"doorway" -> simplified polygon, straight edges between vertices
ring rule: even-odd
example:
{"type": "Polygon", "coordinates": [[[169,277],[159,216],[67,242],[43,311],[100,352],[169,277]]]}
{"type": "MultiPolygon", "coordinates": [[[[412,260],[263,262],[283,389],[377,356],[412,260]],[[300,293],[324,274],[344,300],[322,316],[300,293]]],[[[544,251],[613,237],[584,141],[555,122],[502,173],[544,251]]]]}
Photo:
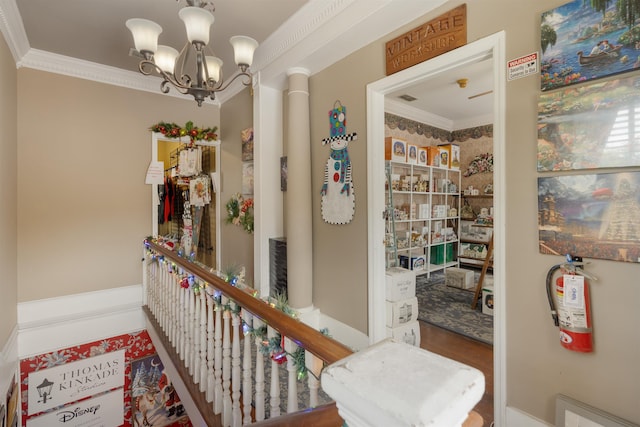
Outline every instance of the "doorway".
{"type": "Polygon", "coordinates": [[[386,338],[385,319],[385,249],[383,244],[385,228],[383,213],[385,209],[384,126],[385,96],[455,69],[489,59],[492,63],[494,83],[493,121],[494,187],[494,292],[496,296],[494,307],[494,419],[497,425],[502,425],[506,408],[505,345],[505,288],[504,283],[505,271],[504,254],[505,230],[504,217],[506,204],[504,199],[505,177],[504,163],[505,141],[505,79],[504,72],[505,50],[505,33],[501,32],[484,38],[415,66],[384,78],[367,86],[368,180],[368,259],[368,310],[369,340],[371,344],[386,338]]]}
{"type": "MultiPolygon", "coordinates": [[[[196,144],[201,151],[202,173],[211,178],[211,201],[202,210],[201,222],[196,260],[209,267],[217,269],[221,265],[220,236],[220,195],[216,183],[219,183],[220,159],[220,141],[198,141],[196,144]]],[[[171,235],[178,239],[182,231],[182,207],[181,196],[176,192],[176,208],[168,222],[161,219],[159,214],[160,196],[158,189],[158,184],[152,184],[152,236],[171,235]]],[[[183,149],[189,141],[187,137],[178,139],[167,139],[160,133],[152,133],[152,160],[163,161],[166,175],[171,177],[171,172],[177,163],[179,151],[183,149]]]]}

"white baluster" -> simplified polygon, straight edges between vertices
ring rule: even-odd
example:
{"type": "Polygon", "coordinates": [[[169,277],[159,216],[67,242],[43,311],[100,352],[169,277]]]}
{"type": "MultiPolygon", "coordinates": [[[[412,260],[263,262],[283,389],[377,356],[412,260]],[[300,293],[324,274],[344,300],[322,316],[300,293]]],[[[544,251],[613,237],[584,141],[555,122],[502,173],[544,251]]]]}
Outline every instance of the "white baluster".
{"type": "MultiPolygon", "coordinates": [[[[242,391],[244,415],[243,418],[243,425],[251,424],[252,390],[252,358],[251,354],[252,348],[252,344],[251,335],[247,333],[244,337],[243,362],[243,384],[242,391]]],[[[247,311],[243,309],[241,313],[242,315],[242,319],[249,329],[250,330],[253,324],[253,316],[247,311]]]]}
{"type": "Polygon", "coordinates": [[[231,383],[232,391],[232,399],[233,427],[240,427],[242,424],[242,415],[240,407],[241,386],[242,376],[241,378],[240,341],[240,335],[239,331],[241,322],[238,313],[239,308],[235,302],[231,304],[232,308],[232,329],[233,333],[232,346],[232,379],[231,383]]]}
{"type": "MultiPolygon", "coordinates": [[[[256,395],[255,396],[255,421],[261,421],[265,419],[265,381],[264,356],[261,350],[263,345],[263,338],[260,334],[256,334],[255,342],[256,350],[256,361],[255,384],[256,395]]],[[[263,321],[257,318],[254,318],[253,323],[254,330],[261,330],[264,326],[263,321]]]]}
{"type": "MultiPolygon", "coordinates": [[[[223,426],[227,427],[231,426],[232,416],[232,410],[230,390],[231,382],[231,341],[230,337],[231,333],[230,322],[231,314],[229,310],[225,308],[223,312],[223,334],[222,357],[222,378],[223,400],[223,405],[222,416],[223,426]]],[[[226,297],[223,297],[223,307],[227,304],[228,300],[226,297]]]]}
{"type": "Polygon", "coordinates": [[[212,297],[214,291],[212,287],[208,287],[208,296],[206,297],[208,301],[207,306],[207,385],[206,400],[209,402],[213,402],[214,398],[214,386],[215,382],[214,371],[214,314],[215,302],[212,297]]]}
{"type": "Polygon", "coordinates": [[[174,348],[178,347],[177,346],[178,326],[178,317],[177,319],[179,308],[179,287],[175,286],[175,284],[169,287],[168,291],[170,295],[170,320],[169,337],[170,341],[174,348]]]}
{"type": "MultiPolygon", "coordinates": [[[[297,379],[297,372],[293,357],[288,356],[287,359],[288,386],[287,393],[288,398],[287,403],[287,413],[298,412],[298,402],[297,379]]],[[[288,338],[285,338],[284,343],[285,350],[290,354],[294,354],[298,346],[288,338]]]]}
{"type": "MultiPolygon", "coordinates": [[[[162,286],[158,295],[161,309],[160,310],[160,316],[159,320],[161,325],[161,327],[165,334],[167,333],[169,320],[169,315],[168,286],[168,280],[163,280],[162,286]]],[[[165,271],[165,277],[169,273],[165,271]]]]}
{"type": "Polygon", "coordinates": [[[185,344],[186,339],[185,316],[185,308],[188,303],[187,294],[187,290],[181,287],[178,280],[176,274],[176,284],[179,288],[180,295],[179,312],[178,320],[179,324],[179,343],[177,351],[180,356],[180,360],[184,362],[185,344]]]}
{"type": "Polygon", "coordinates": [[[191,356],[192,354],[193,342],[192,338],[193,334],[193,294],[190,288],[186,290],[185,298],[186,296],[185,313],[185,326],[186,330],[185,339],[185,345],[184,364],[188,371],[191,376],[193,372],[191,356]]]}
{"type": "Polygon", "coordinates": [[[207,376],[208,372],[207,365],[207,355],[208,351],[207,346],[207,305],[208,299],[206,293],[206,288],[203,287],[199,295],[200,299],[200,359],[199,363],[200,367],[200,392],[206,392],[207,386],[207,376]]]}
{"type": "Polygon", "coordinates": [[[192,370],[189,370],[192,374],[194,384],[198,384],[200,380],[200,348],[201,344],[200,327],[200,291],[194,293],[193,333],[192,337],[193,343],[192,363],[191,361],[192,370]]]}
{"type": "Polygon", "coordinates": [[[217,304],[215,310],[215,347],[214,351],[215,355],[214,362],[214,379],[215,383],[214,390],[214,412],[217,414],[221,414],[223,407],[222,400],[223,396],[222,377],[222,335],[223,331],[222,318],[222,314],[223,308],[221,304],[217,304]]]}
{"type": "MultiPolygon", "coordinates": [[[[269,418],[273,418],[280,415],[281,411],[280,410],[280,388],[279,371],[279,367],[278,363],[272,360],[271,363],[271,371],[270,394],[270,413],[269,418]]],[[[270,338],[276,337],[278,333],[274,329],[268,326],[268,331],[267,336],[270,338]]]]}
{"type": "Polygon", "coordinates": [[[310,352],[305,351],[305,363],[307,370],[308,384],[310,395],[309,401],[308,403],[309,407],[314,408],[318,406],[318,392],[320,384],[319,380],[324,364],[322,360],[310,352]]]}

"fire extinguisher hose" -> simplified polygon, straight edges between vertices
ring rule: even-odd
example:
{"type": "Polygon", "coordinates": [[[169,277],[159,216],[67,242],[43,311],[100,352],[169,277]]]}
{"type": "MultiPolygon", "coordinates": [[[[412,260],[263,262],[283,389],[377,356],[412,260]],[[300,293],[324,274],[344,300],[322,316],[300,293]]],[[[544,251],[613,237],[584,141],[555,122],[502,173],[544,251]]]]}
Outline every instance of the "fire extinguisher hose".
{"type": "Polygon", "coordinates": [[[555,303],[553,292],[554,292],[553,285],[553,277],[556,271],[562,267],[562,264],[555,265],[548,271],[546,279],[547,296],[551,311],[551,313],[555,326],[559,326],[559,320],[556,308],[555,303]]]}

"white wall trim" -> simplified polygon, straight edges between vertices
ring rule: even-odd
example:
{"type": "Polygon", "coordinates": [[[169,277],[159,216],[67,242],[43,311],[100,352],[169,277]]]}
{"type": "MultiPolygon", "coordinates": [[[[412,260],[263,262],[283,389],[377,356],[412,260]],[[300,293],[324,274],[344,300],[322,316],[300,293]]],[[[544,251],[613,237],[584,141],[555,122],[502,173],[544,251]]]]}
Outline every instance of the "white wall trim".
{"type": "Polygon", "coordinates": [[[384,122],[385,94],[406,88],[432,76],[491,57],[494,79],[494,155],[495,161],[494,182],[495,193],[501,196],[495,198],[494,286],[497,297],[494,308],[494,401],[495,419],[497,427],[504,425],[506,402],[506,291],[504,282],[505,276],[505,215],[506,209],[505,190],[505,120],[506,109],[505,92],[506,88],[504,64],[505,58],[505,35],[503,31],[471,43],[367,85],[368,183],[368,287],[369,300],[368,308],[369,340],[372,344],[385,338],[385,251],[381,243],[384,239],[384,222],[382,214],[385,208],[384,183],[384,122]]]}
{"type": "Polygon", "coordinates": [[[142,330],[145,326],[144,314],[141,309],[143,302],[142,285],[133,285],[118,288],[38,300],[18,304],[18,357],[23,358],[119,335],[142,330]]]}
{"type": "Polygon", "coordinates": [[[330,336],[337,341],[345,345],[355,351],[361,350],[369,346],[369,339],[367,335],[362,332],[355,329],[350,326],[324,314],[320,312],[319,317],[319,329],[327,328],[330,336]]]}
{"type": "Polygon", "coordinates": [[[554,424],[549,424],[545,422],[515,408],[508,406],[510,407],[506,407],[506,411],[505,426],[532,427],[552,427],[554,424]]]}

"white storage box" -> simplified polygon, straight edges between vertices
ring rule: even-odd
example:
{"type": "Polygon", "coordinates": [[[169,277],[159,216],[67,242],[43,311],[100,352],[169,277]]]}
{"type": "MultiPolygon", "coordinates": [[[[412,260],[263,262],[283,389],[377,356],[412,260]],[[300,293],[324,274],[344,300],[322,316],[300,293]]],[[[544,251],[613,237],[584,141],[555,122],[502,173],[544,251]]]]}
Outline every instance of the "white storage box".
{"type": "Polygon", "coordinates": [[[401,267],[393,267],[386,270],[386,300],[391,302],[403,300],[410,298],[415,297],[416,281],[415,272],[401,267]]]}
{"type": "Polygon", "coordinates": [[[386,301],[386,326],[394,328],[417,320],[418,314],[418,301],[416,297],[394,302],[386,301]]]}
{"type": "Polygon", "coordinates": [[[482,314],[493,315],[493,285],[489,284],[483,286],[482,291],[482,314]]]}
{"type": "Polygon", "coordinates": [[[446,269],[445,275],[445,284],[451,287],[463,289],[473,289],[475,285],[475,277],[473,271],[460,268],[453,267],[446,269]]]}
{"type": "Polygon", "coordinates": [[[396,340],[415,346],[419,347],[421,339],[420,334],[420,329],[419,322],[416,320],[395,328],[386,327],[387,336],[396,340]]]}

